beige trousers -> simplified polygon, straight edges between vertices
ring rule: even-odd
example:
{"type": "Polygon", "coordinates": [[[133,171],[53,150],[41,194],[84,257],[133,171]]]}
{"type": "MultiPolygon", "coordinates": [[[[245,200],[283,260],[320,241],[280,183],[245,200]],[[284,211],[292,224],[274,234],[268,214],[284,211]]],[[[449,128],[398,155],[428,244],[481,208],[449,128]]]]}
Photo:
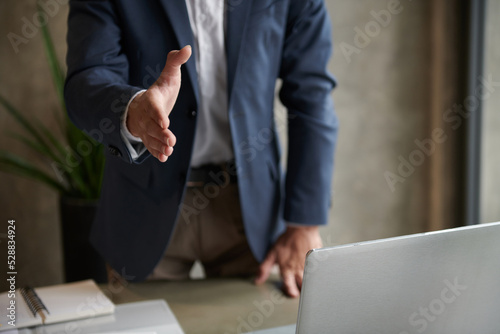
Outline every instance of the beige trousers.
{"type": "Polygon", "coordinates": [[[195,261],[199,260],[203,266],[207,277],[248,277],[257,274],[259,265],[252,253],[246,239],[242,218],[237,184],[231,184],[224,186],[210,189],[198,188],[188,188],[183,202],[184,208],[179,216],[177,224],[167,250],[153,272],[147,279],[152,280],[164,279],[169,280],[175,280],[188,279],[190,271],[195,261]]]}

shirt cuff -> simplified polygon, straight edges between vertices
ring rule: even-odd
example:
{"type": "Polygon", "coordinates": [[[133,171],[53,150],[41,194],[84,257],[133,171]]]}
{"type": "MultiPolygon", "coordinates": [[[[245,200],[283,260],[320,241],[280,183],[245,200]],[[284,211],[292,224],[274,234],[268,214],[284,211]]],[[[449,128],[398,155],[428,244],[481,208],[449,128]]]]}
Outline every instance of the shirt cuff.
{"type": "Polygon", "coordinates": [[[124,141],[125,145],[128,150],[132,160],[137,160],[139,156],[143,154],[147,150],[141,139],[132,135],[128,129],[126,123],[129,107],[134,98],[138,95],[146,91],[147,90],[141,90],[132,96],[127,105],[124,113],[121,118],[121,127],[120,131],[123,142],[124,141]]]}

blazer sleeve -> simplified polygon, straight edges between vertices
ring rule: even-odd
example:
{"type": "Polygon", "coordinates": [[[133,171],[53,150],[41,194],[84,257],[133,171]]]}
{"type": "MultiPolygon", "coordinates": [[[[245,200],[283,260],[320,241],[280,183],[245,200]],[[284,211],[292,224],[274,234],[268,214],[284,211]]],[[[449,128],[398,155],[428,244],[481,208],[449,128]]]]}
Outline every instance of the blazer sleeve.
{"type": "Polygon", "coordinates": [[[117,15],[112,1],[92,1],[72,0],[70,4],[67,41],[68,45],[67,62],[68,72],[65,84],[65,98],[68,115],[76,126],[107,147],[109,153],[130,163],[143,161],[150,154],[146,153],[133,161],[120,133],[121,119],[128,102],[132,96],[143,88],[128,85],[129,73],[129,65],[127,57],[123,51],[121,41],[122,33],[117,15]]]}
{"type": "Polygon", "coordinates": [[[280,76],[283,82],[279,95],[282,102],[288,111],[288,155],[285,191],[284,220],[292,223],[308,225],[319,225],[326,224],[328,220],[328,212],[331,201],[331,188],[335,147],[338,123],[330,93],[337,83],[326,69],[332,52],[331,24],[323,0],[293,0],[289,14],[280,70],[280,76]]]}

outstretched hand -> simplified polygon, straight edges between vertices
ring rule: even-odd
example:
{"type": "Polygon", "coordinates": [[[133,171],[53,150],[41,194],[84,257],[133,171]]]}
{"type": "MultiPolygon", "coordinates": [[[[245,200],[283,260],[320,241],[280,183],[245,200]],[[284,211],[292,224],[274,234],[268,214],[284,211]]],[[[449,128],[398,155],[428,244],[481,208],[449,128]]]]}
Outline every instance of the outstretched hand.
{"type": "Polygon", "coordinates": [[[286,294],[291,297],[299,297],[301,288],[306,255],[309,250],[322,247],[322,243],[317,226],[297,226],[295,227],[289,226],[283,235],[281,235],[269,252],[266,258],[260,266],[259,273],[255,281],[256,284],[261,284],[267,280],[274,264],[277,263],[279,267],[281,276],[283,283],[283,289],[286,294]]]}
{"type": "Polygon", "coordinates": [[[170,122],[169,116],[177,99],[181,83],[181,73],[180,68],[190,58],[192,50],[189,45],[181,49],[169,52],[165,66],[156,82],[146,91],[135,97],[129,107],[126,123],[128,130],[132,135],[140,138],[150,153],[160,161],[164,163],[173,152],[173,148],[176,142],[176,137],[169,129],[170,122]]]}

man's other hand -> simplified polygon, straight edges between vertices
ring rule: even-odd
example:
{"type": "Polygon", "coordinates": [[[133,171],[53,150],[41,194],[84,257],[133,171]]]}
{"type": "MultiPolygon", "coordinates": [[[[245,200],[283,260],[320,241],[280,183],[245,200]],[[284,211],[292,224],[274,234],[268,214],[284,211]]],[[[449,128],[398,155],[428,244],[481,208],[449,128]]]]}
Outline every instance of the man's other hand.
{"type": "Polygon", "coordinates": [[[173,152],[173,148],[176,142],[176,137],[169,129],[170,122],[169,117],[177,98],[180,89],[181,81],[181,74],[180,67],[190,58],[192,50],[190,46],[186,46],[180,50],[172,51],[168,53],[166,64],[157,81],[146,91],[135,97],[129,107],[126,123],[129,132],[134,136],[140,138],[150,153],[160,161],[164,163],[173,152]]]}
{"type": "Polygon", "coordinates": [[[260,266],[259,274],[255,281],[256,284],[261,284],[267,280],[274,264],[277,263],[279,267],[281,276],[283,283],[283,289],[286,294],[291,297],[299,297],[301,288],[306,255],[309,250],[322,247],[322,243],[317,226],[288,226],[284,234],[280,236],[260,266]]]}

